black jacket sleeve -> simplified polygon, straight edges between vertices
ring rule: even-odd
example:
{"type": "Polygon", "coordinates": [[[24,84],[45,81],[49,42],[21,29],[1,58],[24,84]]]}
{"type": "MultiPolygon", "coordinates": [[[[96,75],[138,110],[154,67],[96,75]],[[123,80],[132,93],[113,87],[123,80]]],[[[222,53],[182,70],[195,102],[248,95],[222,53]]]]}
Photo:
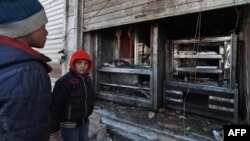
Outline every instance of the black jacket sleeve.
{"type": "Polygon", "coordinates": [[[65,107],[66,101],[68,97],[69,93],[69,86],[66,82],[60,81],[60,78],[59,81],[56,82],[53,90],[52,97],[53,98],[51,110],[51,134],[55,133],[60,130],[60,123],[62,116],[63,108],[65,107]]]}

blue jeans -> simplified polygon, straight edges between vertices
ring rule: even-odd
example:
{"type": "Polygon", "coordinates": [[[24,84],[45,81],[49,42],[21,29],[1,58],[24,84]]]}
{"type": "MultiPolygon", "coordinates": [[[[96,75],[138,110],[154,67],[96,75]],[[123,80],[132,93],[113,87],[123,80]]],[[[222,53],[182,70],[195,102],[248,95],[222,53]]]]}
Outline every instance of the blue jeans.
{"type": "Polygon", "coordinates": [[[87,120],[82,126],[75,128],[69,128],[61,127],[61,135],[63,139],[63,141],[88,141],[88,136],[89,124],[89,120],[87,120]]]}

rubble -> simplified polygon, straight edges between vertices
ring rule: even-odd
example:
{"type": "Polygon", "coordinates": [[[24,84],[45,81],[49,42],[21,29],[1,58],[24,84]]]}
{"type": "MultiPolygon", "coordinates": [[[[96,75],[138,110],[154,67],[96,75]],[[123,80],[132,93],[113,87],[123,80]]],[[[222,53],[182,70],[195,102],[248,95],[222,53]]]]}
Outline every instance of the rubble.
{"type": "Polygon", "coordinates": [[[120,141],[117,136],[124,137],[128,139],[123,141],[135,140],[152,141],[178,140],[179,141],[185,140],[204,141],[210,141],[214,140],[213,130],[223,127],[226,123],[222,121],[204,117],[178,111],[171,109],[165,108],[163,113],[155,111],[153,112],[149,109],[127,106],[121,105],[114,103],[110,103],[102,101],[98,101],[95,108],[95,113],[100,115],[100,123],[106,125],[108,134],[113,134],[108,136],[114,141],[120,141]],[[180,117],[186,117],[184,118],[178,118],[180,117]]]}

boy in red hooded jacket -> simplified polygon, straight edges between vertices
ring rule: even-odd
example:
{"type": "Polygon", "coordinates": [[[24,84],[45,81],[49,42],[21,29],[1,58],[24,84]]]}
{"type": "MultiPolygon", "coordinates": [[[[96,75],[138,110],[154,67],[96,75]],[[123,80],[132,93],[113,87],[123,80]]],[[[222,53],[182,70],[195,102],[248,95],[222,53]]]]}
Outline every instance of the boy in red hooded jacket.
{"type": "Polygon", "coordinates": [[[93,112],[94,106],[94,99],[92,83],[90,78],[89,73],[92,67],[92,62],[89,56],[85,51],[81,50],[76,50],[72,55],[70,62],[70,68],[69,72],[64,75],[56,81],[55,86],[53,92],[52,115],[52,121],[50,140],[59,140],[59,132],[61,128],[61,136],[64,141],[88,141],[89,115],[93,112]]]}

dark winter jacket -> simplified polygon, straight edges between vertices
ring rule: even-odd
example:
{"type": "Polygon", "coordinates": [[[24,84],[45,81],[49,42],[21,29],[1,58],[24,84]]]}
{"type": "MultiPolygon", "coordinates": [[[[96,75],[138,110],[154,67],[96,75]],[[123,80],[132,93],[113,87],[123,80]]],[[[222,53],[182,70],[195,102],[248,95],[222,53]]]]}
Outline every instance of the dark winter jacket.
{"type": "Polygon", "coordinates": [[[0,36],[0,141],[45,141],[49,136],[49,109],[51,101],[51,84],[50,79],[47,73],[52,70],[46,63],[48,59],[30,47],[25,44],[5,36],[0,36]]]}
{"type": "Polygon", "coordinates": [[[90,59],[88,55],[86,57],[85,55],[80,53],[80,55],[76,53],[74,53],[71,58],[70,65],[70,71],[56,81],[53,92],[52,117],[52,126],[51,130],[52,136],[60,130],[60,125],[63,126],[71,128],[72,127],[77,127],[84,123],[83,122],[87,120],[89,115],[93,112],[94,104],[94,99],[92,83],[90,78],[88,74],[89,74],[88,71],[90,71],[92,64],[90,59]],[[74,62],[79,59],[84,59],[89,61],[89,66],[87,71],[85,74],[81,75],[76,74],[74,66],[74,62]]]}

